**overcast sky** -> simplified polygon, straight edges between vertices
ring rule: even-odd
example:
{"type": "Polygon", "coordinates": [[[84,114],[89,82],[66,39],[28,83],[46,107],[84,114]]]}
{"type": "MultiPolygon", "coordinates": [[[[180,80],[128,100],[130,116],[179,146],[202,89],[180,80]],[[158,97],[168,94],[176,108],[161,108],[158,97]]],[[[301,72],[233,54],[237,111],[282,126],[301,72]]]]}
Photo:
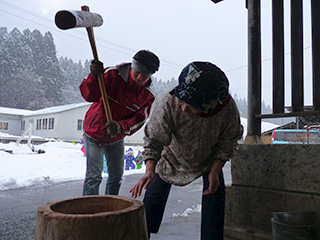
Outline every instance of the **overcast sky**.
{"type": "MultiPolygon", "coordinates": [[[[154,76],[165,81],[169,80],[173,77],[177,79],[183,67],[190,62],[197,60],[209,61],[220,67],[226,74],[229,79],[231,92],[242,98],[247,98],[247,10],[245,6],[245,0],[228,0],[215,4],[209,0],[86,0],[35,0],[31,1],[7,0],[0,0],[0,27],[7,27],[10,32],[15,26],[21,31],[28,28],[32,31],[38,28],[43,34],[49,31],[53,34],[58,56],[71,58],[76,62],[93,58],[86,30],[82,28],[63,30],[58,29],[54,22],[54,16],[60,10],[80,10],[82,5],[88,5],[91,12],[99,13],[104,19],[103,26],[94,28],[99,58],[105,66],[114,65],[131,60],[134,53],[141,49],[147,49],[158,55],[161,61],[160,70],[154,76]]],[[[263,31],[262,35],[263,83],[263,99],[267,104],[271,104],[272,90],[271,55],[272,51],[271,38],[271,0],[262,0],[262,25],[263,31]]],[[[304,30],[306,34],[305,41],[305,57],[307,61],[311,57],[310,26],[306,26],[304,30]]],[[[310,88],[312,79],[310,64],[305,65],[305,79],[309,82],[305,89],[310,88]]],[[[290,15],[287,10],[285,14],[286,24],[286,38],[290,36],[289,22],[290,15]]],[[[310,18],[309,0],[303,0],[306,17],[310,18]]],[[[287,65],[290,64],[290,45],[286,44],[285,48],[287,65]]],[[[286,91],[286,105],[290,104],[290,83],[286,91]]],[[[290,82],[290,67],[286,68],[286,82],[290,82]]],[[[307,96],[311,96],[311,90],[306,90],[306,103],[312,103],[307,96]]],[[[290,0],[285,0],[286,7],[290,0]]]]}

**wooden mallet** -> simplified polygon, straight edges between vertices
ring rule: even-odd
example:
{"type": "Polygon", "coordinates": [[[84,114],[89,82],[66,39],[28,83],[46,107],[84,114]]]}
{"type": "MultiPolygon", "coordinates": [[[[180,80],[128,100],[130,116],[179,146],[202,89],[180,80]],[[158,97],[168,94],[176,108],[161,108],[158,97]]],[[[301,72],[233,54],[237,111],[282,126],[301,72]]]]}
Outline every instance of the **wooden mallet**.
{"type": "MultiPolygon", "coordinates": [[[[95,60],[99,61],[95,40],[94,36],[93,27],[100,26],[103,24],[103,19],[99,14],[90,12],[88,6],[81,6],[82,11],[70,10],[72,11],[64,10],[60,11],[56,13],[55,18],[55,22],[58,28],[65,30],[78,27],[85,27],[87,31],[92,51],[94,59],[95,60]]],[[[106,115],[107,122],[111,121],[112,117],[109,104],[104,82],[103,74],[98,75],[98,80],[101,93],[103,101],[104,108],[106,115]]]]}

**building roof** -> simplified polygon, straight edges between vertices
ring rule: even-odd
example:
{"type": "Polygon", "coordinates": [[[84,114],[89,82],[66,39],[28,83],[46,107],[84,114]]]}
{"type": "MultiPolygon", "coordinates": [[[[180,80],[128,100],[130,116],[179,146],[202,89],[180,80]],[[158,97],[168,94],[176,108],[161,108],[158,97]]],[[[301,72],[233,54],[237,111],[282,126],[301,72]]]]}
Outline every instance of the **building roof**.
{"type": "Polygon", "coordinates": [[[31,113],[24,115],[27,116],[41,115],[48,114],[57,113],[66,111],[77,108],[90,105],[92,103],[84,102],[82,103],[70,104],[66,105],[50,107],[38,110],[32,111],[31,113]]]}
{"type": "Polygon", "coordinates": [[[19,109],[14,108],[0,107],[0,114],[16,115],[21,115],[21,116],[29,114],[33,112],[34,111],[29,110],[19,109]]]}
{"type": "Polygon", "coordinates": [[[274,130],[279,129],[294,129],[296,128],[296,124],[295,122],[291,122],[277,127],[275,128],[270,129],[266,131],[262,132],[262,135],[271,135],[274,130]]]}
{"type": "Polygon", "coordinates": [[[27,110],[11,108],[0,107],[0,114],[20,115],[23,116],[31,116],[47,114],[57,113],[73,109],[89,105],[92,103],[84,102],[82,103],[70,104],[66,105],[50,107],[38,110],[27,110]]]}

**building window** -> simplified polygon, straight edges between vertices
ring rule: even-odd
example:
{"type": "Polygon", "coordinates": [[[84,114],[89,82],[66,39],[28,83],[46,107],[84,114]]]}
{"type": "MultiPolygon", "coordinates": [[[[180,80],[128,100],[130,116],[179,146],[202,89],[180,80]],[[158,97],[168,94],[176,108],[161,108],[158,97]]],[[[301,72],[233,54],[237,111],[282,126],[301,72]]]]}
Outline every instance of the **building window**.
{"type": "Polygon", "coordinates": [[[82,119],[78,119],[77,128],[78,131],[83,131],[83,120],[82,119]]]}
{"type": "Polygon", "coordinates": [[[37,119],[36,130],[41,130],[41,119],[37,119]]]}
{"type": "Polygon", "coordinates": [[[8,130],[8,122],[0,122],[0,130],[8,130]]]}
{"type": "Polygon", "coordinates": [[[25,129],[25,121],[23,121],[25,120],[21,121],[21,131],[24,131],[25,129]]]}
{"type": "Polygon", "coordinates": [[[42,119],[42,128],[43,130],[47,130],[48,124],[48,119],[46,118],[44,119],[42,119]]]}
{"type": "Polygon", "coordinates": [[[49,118],[49,124],[48,129],[50,130],[54,129],[54,118],[49,118]]]}

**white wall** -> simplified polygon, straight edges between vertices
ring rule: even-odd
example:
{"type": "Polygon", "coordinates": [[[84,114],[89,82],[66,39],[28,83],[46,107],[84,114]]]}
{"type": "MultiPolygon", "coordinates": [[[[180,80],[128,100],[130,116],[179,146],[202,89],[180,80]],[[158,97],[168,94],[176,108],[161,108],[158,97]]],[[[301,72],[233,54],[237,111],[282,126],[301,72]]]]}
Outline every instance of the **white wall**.
{"type": "Polygon", "coordinates": [[[84,120],[85,114],[88,109],[91,106],[89,105],[81,107],[75,109],[63,112],[61,112],[59,117],[59,121],[57,125],[58,129],[58,135],[59,139],[66,141],[80,141],[83,136],[83,130],[77,130],[78,123],[78,119],[84,120]]]}
{"type": "Polygon", "coordinates": [[[25,122],[25,127],[27,128],[29,124],[30,119],[31,120],[33,121],[32,128],[32,135],[46,138],[57,138],[58,136],[57,127],[57,123],[59,120],[59,114],[57,113],[53,113],[55,114],[50,114],[36,115],[28,116],[24,118],[25,122]],[[36,130],[37,123],[37,119],[41,119],[46,118],[49,120],[49,118],[54,118],[54,129],[40,130],[36,130]]]}
{"type": "Polygon", "coordinates": [[[0,132],[6,133],[12,135],[20,135],[21,133],[21,121],[22,117],[20,116],[8,114],[0,114],[0,121],[3,122],[7,122],[8,124],[8,130],[0,129],[0,132]]]}
{"type": "MultiPolygon", "coordinates": [[[[2,118],[4,121],[9,122],[8,131],[4,130],[0,130],[0,132],[4,132],[16,136],[20,136],[25,132],[21,130],[21,121],[24,120],[25,122],[25,130],[29,125],[29,121],[32,120],[32,136],[36,136],[46,138],[53,138],[58,139],[64,141],[80,141],[83,135],[83,130],[77,130],[78,123],[78,119],[84,120],[85,115],[90,106],[90,104],[82,106],[76,108],[58,112],[54,113],[45,112],[34,115],[21,116],[12,114],[12,115],[8,114],[0,113],[0,122],[2,118]],[[37,119],[45,119],[43,118],[49,119],[50,118],[54,118],[54,129],[40,130],[36,130],[37,123],[37,119]]],[[[144,130],[145,124],[141,129],[132,135],[124,138],[125,144],[135,144],[142,145],[143,143],[144,130]]]]}

